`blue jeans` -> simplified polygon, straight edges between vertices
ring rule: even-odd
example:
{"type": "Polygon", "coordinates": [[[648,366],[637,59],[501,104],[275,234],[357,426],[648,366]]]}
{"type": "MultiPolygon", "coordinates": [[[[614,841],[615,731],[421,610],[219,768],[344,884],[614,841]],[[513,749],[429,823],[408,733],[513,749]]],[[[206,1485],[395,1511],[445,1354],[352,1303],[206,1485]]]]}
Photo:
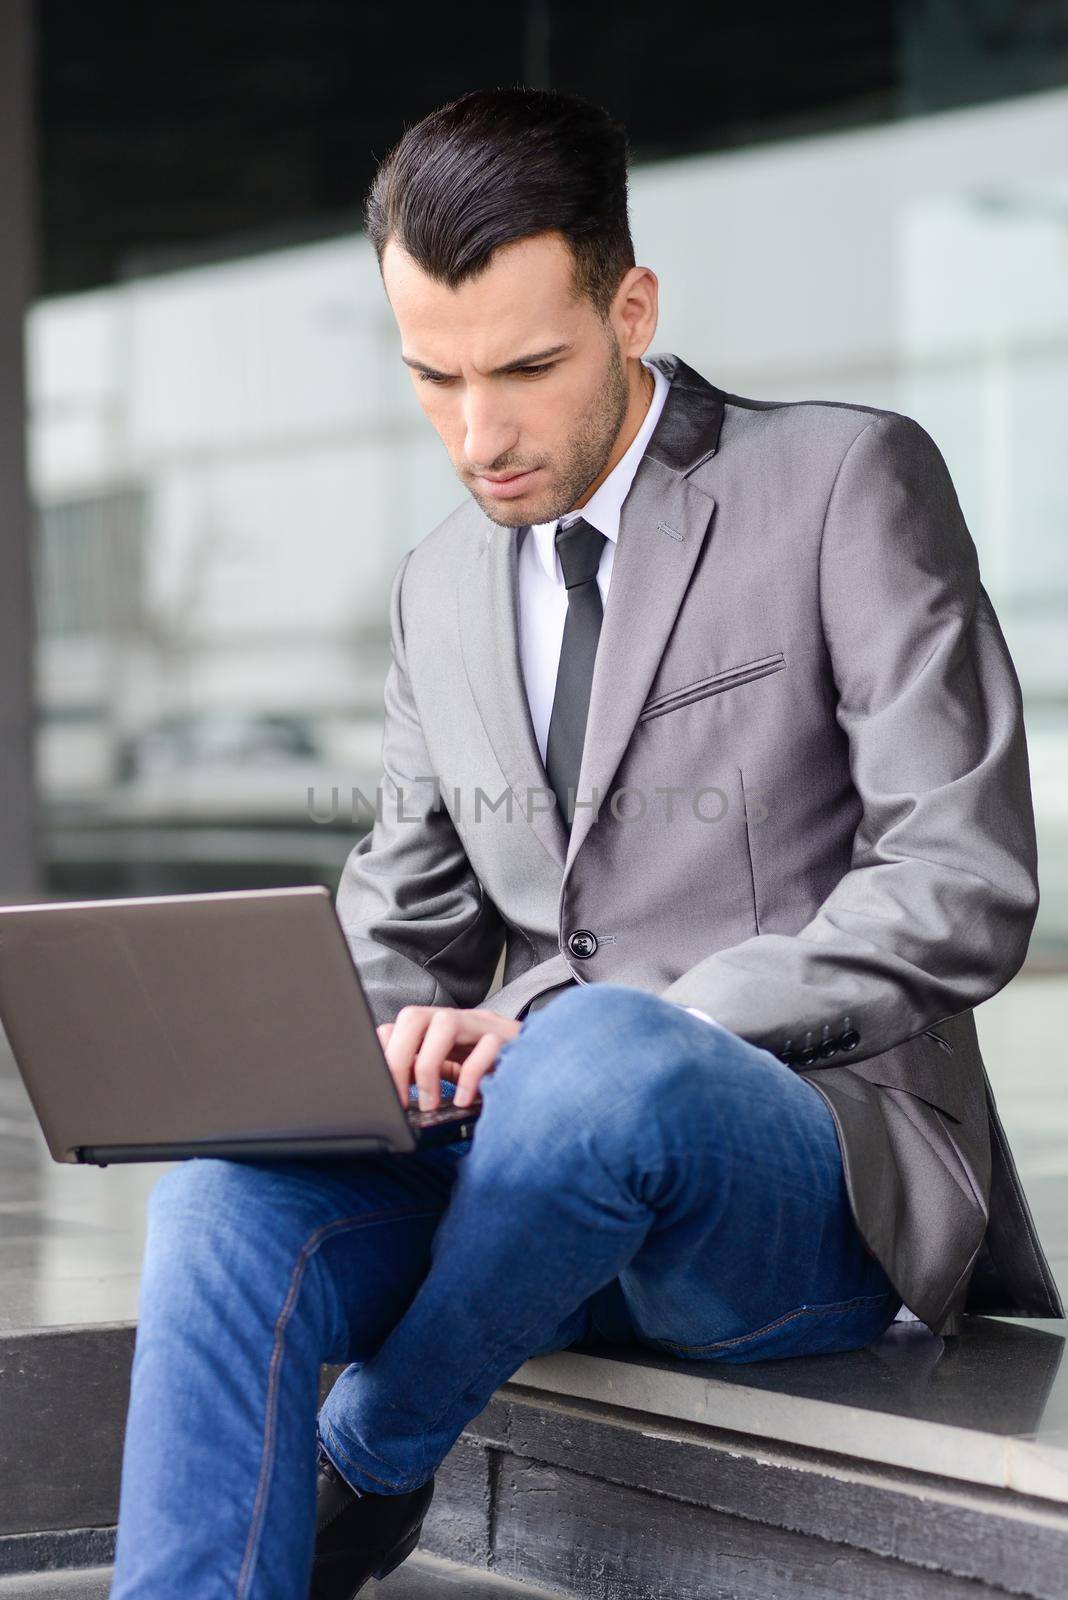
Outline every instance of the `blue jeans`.
{"type": "Polygon", "coordinates": [[[482,1084],[484,1107],[471,1140],[410,1155],[306,1161],[187,1161],[164,1174],[152,1192],[122,1478],[114,1599],[293,1600],[306,1592],[313,1550],[316,1436],[349,1483],[376,1493],[401,1493],[428,1480],[467,1424],[528,1356],[595,1340],[634,1341],[680,1357],[729,1363],[862,1347],[892,1323],[902,1301],[852,1221],[834,1121],[819,1093],[772,1055],[646,991],[606,982],[567,990],[527,1018],[482,1084]],[[349,1363],[317,1417],[320,1363],[349,1363]]]}

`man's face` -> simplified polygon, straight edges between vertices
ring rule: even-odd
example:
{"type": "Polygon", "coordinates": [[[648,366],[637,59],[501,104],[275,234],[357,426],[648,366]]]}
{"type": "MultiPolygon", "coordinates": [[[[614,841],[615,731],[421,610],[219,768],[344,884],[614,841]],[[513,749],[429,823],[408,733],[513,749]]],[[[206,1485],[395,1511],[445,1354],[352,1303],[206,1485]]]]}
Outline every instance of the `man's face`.
{"type": "Polygon", "coordinates": [[[393,239],[383,252],[383,282],[401,334],[402,350],[419,402],[443,441],[458,476],[489,519],[507,528],[552,521],[579,505],[608,463],[628,410],[629,392],[620,337],[630,335],[626,309],[604,324],[587,298],[574,296],[570,248],[560,233],[543,233],[498,249],[483,273],[454,290],[430,279],[393,239]]]}

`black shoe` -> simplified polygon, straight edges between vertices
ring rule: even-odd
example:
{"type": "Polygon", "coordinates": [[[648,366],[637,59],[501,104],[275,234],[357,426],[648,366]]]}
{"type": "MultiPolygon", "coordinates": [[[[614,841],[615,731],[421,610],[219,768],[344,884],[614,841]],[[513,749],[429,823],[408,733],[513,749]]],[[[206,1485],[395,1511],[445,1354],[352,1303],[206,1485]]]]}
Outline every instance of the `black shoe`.
{"type": "Polygon", "coordinates": [[[380,1580],[394,1569],[416,1548],[424,1519],[434,1494],[434,1478],[411,1492],[395,1495],[357,1494],[320,1450],[318,1459],[316,1537],[309,1600],[352,1600],[372,1577],[380,1580]]]}

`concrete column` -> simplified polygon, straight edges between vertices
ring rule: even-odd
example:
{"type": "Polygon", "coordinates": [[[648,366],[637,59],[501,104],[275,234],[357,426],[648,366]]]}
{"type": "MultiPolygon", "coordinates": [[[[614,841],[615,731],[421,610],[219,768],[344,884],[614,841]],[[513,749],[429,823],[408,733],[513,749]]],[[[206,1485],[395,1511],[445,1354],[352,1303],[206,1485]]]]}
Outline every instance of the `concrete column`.
{"type": "Polygon", "coordinates": [[[23,319],[31,294],[34,232],[32,196],[35,177],[31,133],[33,102],[31,0],[2,0],[0,7],[0,899],[15,900],[37,891],[39,885],[33,775],[33,664],[34,634],[31,577],[30,522],[25,466],[23,319]]]}

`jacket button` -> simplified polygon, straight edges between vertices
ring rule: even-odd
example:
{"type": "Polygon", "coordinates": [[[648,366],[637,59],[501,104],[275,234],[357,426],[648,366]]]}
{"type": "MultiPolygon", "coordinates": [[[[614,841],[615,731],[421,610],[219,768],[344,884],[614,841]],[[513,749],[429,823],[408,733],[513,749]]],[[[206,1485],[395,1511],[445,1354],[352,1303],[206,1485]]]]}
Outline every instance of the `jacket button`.
{"type": "Polygon", "coordinates": [[[812,1041],[812,1035],[809,1031],[805,1037],[805,1044],[803,1049],[799,1052],[798,1059],[803,1067],[807,1067],[813,1064],[819,1057],[819,1049],[812,1041]]]}
{"type": "Polygon", "coordinates": [[[597,941],[591,930],[581,929],[573,932],[569,937],[567,941],[568,948],[573,955],[582,959],[590,958],[597,950],[597,941]]]}
{"type": "Polygon", "coordinates": [[[847,1015],[844,1020],[846,1024],[846,1028],[838,1039],[838,1047],[844,1051],[852,1051],[860,1041],[859,1031],[849,1025],[852,1020],[847,1015]]]}
{"type": "Polygon", "coordinates": [[[818,1051],[820,1059],[828,1059],[838,1052],[839,1045],[837,1038],[830,1036],[829,1026],[824,1024],[818,1051]]]}

